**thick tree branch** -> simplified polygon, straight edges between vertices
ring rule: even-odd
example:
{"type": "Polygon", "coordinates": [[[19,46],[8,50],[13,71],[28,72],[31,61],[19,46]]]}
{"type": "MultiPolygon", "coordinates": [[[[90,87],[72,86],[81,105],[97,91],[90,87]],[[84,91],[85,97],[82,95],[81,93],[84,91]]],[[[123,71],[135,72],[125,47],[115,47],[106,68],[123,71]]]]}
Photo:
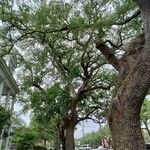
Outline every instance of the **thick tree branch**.
{"type": "Polygon", "coordinates": [[[84,80],[81,86],[77,92],[73,99],[72,107],[75,107],[76,105],[83,97],[85,87],[88,85],[89,81],[90,80],[84,80]]]}
{"type": "Polygon", "coordinates": [[[102,42],[97,42],[96,44],[96,48],[100,50],[110,64],[118,71],[120,71],[120,65],[119,60],[114,54],[109,47],[102,42]]]}
{"type": "Polygon", "coordinates": [[[80,64],[82,68],[84,73],[83,72],[84,76],[84,79],[88,77],[89,73],[88,72],[88,64],[85,64],[85,58],[84,60],[85,54],[85,52],[84,52],[81,57],[81,61],[80,64]]]}
{"type": "Polygon", "coordinates": [[[45,93],[44,89],[38,84],[34,82],[33,81],[32,86],[33,86],[40,90],[41,92],[45,93]]]}
{"type": "Polygon", "coordinates": [[[118,22],[113,23],[112,25],[122,25],[126,24],[131,21],[135,18],[140,15],[140,10],[137,10],[134,14],[126,19],[126,20],[118,22]]]}
{"type": "Polygon", "coordinates": [[[100,107],[94,107],[94,109],[93,109],[83,117],[79,118],[78,117],[77,123],[86,119],[93,113],[95,113],[93,112],[99,108],[100,107]]]}
{"type": "MultiPolygon", "coordinates": [[[[100,120],[90,117],[85,118],[88,120],[92,120],[94,123],[103,124],[101,123],[106,123],[106,120],[102,119],[100,120]]],[[[80,121],[82,121],[86,119],[82,118],[84,119],[80,121]]]]}

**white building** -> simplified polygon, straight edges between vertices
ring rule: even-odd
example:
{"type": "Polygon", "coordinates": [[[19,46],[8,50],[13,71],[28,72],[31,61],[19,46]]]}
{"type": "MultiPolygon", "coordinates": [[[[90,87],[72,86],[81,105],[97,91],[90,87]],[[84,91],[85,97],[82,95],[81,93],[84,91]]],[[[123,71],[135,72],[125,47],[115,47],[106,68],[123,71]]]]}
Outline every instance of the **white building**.
{"type": "Polygon", "coordinates": [[[11,141],[11,134],[10,134],[15,124],[21,125],[20,120],[15,117],[14,112],[14,106],[16,95],[17,94],[19,93],[19,90],[16,82],[13,76],[13,72],[17,64],[15,61],[14,56],[7,56],[6,62],[3,58],[0,58],[0,105],[2,105],[4,106],[6,110],[10,110],[11,114],[11,122],[9,126],[5,126],[2,130],[2,132],[0,136],[0,150],[9,150],[10,145],[11,141]],[[5,139],[4,137],[4,133],[6,133],[6,131],[8,136],[5,139]],[[19,123],[16,123],[17,122],[19,123]]]}

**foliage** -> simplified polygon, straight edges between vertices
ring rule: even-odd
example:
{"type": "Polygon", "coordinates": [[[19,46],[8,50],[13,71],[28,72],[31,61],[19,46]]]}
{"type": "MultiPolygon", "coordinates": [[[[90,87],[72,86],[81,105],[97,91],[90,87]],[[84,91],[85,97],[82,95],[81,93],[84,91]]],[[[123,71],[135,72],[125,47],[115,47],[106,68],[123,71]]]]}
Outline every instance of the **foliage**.
{"type": "MultiPolygon", "coordinates": [[[[50,141],[48,142],[52,141],[55,136],[56,128],[55,123],[54,121],[53,123],[51,118],[51,122],[47,122],[45,125],[42,121],[42,123],[38,121],[37,120],[35,117],[34,115],[31,120],[30,126],[32,129],[33,130],[37,133],[36,136],[37,141],[40,141],[42,143],[40,144],[45,146],[43,142],[41,141],[50,141]]],[[[35,142],[37,143],[39,142],[35,142]]]]}
{"type": "Polygon", "coordinates": [[[69,107],[70,97],[67,91],[63,90],[60,86],[60,85],[56,83],[51,88],[47,89],[44,93],[39,91],[37,91],[33,92],[30,98],[31,100],[31,108],[33,109],[34,115],[40,122],[47,123],[51,118],[55,116],[59,113],[59,115],[62,115],[62,113],[64,117],[66,116],[68,111],[69,111],[69,107]]]}
{"type": "MultiPolygon", "coordinates": [[[[87,116],[95,109],[101,109],[101,111],[95,115],[98,118],[105,117],[107,112],[110,98],[110,93],[105,91],[110,90],[111,93],[112,88],[111,87],[115,85],[117,77],[116,73],[108,64],[101,52],[95,48],[95,43],[98,39],[108,44],[112,51],[116,56],[121,57],[124,52],[124,44],[133,36],[142,31],[140,19],[134,19],[129,23],[118,24],[123,22],[137,10],[135,3],[125,0],[114,1],[106,0],[100,0],[96,1],[86,0],[63,1],[56,2],[52,1],[48,4],[26,0],[26,4],[20,0],[15,9],[12,5],[7,5],[5,0],[1,6],[3,11],[0,15],[3,25],[0,36],[1,40],[0,46],[2,47],[1,56],[11,52],[17,54],[19,59],[20,75],[19,81],[20,79],[23,99],[20,100],[25,103],[27,108],[33,110],[34,115],[38,121],[40,127],[42,122],[45,124],[52,121],[56,125],[59,120],[62,124],[64,118],[70,119],[71,113],[71,107],[75,106],[77,110],[78,116],[82,115],[87,116]],[[75,102],[74,99],[79,96],[79,97],[75,102]]],[[[45,126],[37,128],[43,128],[45,126]]]]}
{"type": "MultiPolygon", "coordinates": [[[[134,19],[130,23],[116,26],[112,26],[119,22],[122,22],[127,19],[130,15],[136,11],[136,4],[131,1],[122,0],[118,1],[103,0],[95,1],[86,0],[82,1],[67,1],[60,0],[59,2],[51,1],[47,5],[46,3],[42,4],[35,2],[31,2],[27,0],[26,4],[20,1],[14,9],[13,4],[7,4],[6,0],[1,4],[2,11],[0,15],[0,18],[5,26],[1,30],[1,37],[2,41],[1,46],[2,48],[1,55],[11,52],[13,46],[23,41],[32,41],[31,43],[37,42],[43,45],[50,45],[53,43],[58,43],[64,41],[74,40],[78,38],[84,39],[84,37],[87,33],[85,32],[90,31],[94,32],[93,39],[97,38],[101,38],[104,40],[108,38],[112,40],[112,42],[118,45],[123,42],[133,34],[133,35],[137,33],[137,31],[141,30],[140,23],[140,19],[134,19]],[[17,34],[14,34],[15,30],[17,34]],[[57,39],[61,39],[58,42],[57,39]]],[[[59,53],[55,52],[54,55],[59,53]]]]}
{"type": "Polygon", "coordinates": [[[94,132],[94,131],[85,135],[85,136],[81,138],[76,140],[77,145],[80,141],[81,146],[83,143],[87,144],[88,143],[92,148],[96,148],[100,145],[103,138],[106,137],[110,137],[110,133],[108,125],[105,125],[105,126],[99,129],[98,131],[94,132]]]}
{"type": "Polygon", "coordinates": [[[30,127],[24,127],[17,129],[14,135],[13,136],[13,142],[16,145],[18,150],[23,149],[25,150],[35,148],[35,149],[42,148],[43,145],[45,148],[45,142],[50,141],[48,142],[52,141],[55,136],[55,127],[52,123],[42,124],[41,123],[36,121],[35,117],[32,117],[30,125],[30,127]]]}
{"type": "Polygon", "coordinates": [[[150,103],[149,99],[145,99],[143,105],[142,104],[141,114],[141,118],[144,122],[145,119],[145,121],[150,119],[150,103]]]}
{"type": "Polygon", "coordinates": [[[5,110],[5,108],[1,106],[0,107],[0,133],[1,131],[1,130],[4,126],[9,124],[10,122],[10,112],[5,110]]]}
{"type": "Polygon", "coordinates": [[[24,127],[19,129],[18,129],[13,137],[13,143],[15,143],[17,147],[17,150],[28,150],[32,149],[33,145],[34,146],[36,139],[36,132],[30,128],[26,128],[24,127]]]}

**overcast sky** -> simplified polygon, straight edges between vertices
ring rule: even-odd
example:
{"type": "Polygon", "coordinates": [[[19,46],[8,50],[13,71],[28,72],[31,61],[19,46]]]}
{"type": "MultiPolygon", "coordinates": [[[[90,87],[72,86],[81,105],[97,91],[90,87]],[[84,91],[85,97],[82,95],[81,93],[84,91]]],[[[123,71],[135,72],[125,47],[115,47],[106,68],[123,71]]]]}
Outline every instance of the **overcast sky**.
{"type": "Polygon", "coordinates": [[[85,120],[86,121],[82,122],[78,125],[77,126],[77,130],[75,130],[75,138],[78,138],[83,137],[84,134],[89,133],[95,131],[97,131],[99,128],[99,124],[94,123],[92,120],[87,120],[89,121],[85,120]],[[84,132],[83,130],[84,128],[84,132]]]}

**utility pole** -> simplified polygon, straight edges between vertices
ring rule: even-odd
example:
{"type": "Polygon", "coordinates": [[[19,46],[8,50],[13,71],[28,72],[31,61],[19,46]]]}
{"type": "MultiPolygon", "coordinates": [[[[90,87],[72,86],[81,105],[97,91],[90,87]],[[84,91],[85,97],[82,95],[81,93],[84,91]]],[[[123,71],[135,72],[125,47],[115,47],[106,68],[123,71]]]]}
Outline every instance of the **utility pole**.
{"type": "Polygon", "coordinates": [[[85,143],[85,138],[84,125],[84,119],[82,122],[82,130],[83,142],[82,144],[84,145],[85,143]]]}

